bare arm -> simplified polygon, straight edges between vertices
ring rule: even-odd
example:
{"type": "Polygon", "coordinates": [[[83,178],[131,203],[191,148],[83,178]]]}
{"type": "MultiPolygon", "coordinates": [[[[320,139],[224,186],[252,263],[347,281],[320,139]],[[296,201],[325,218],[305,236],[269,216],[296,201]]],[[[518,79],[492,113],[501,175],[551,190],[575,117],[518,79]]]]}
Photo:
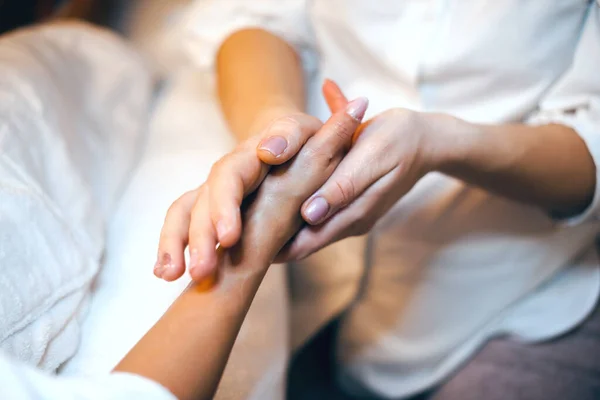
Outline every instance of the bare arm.
{"type": "Polygon", "coordinates": [[[593,160],[584,142],[574,130],[562,125],[548,125],[536,127],[516,124],[514,125],[480,126],[469,126],[453,140],[446,141],[447,146],[440,169],[444,172],[503,196],[516,200],[541,207],[558,216],[570,216],[581,212],[591,201],[594,194],[596,170],[593,160]]]}
{"type": "MultiPolygon", "coordinates": [[[[275,169],[262,184],[244,214],[244,231],[239,243],[217,260],[220,277],[212,290],[208,291],[197,285],[192,285],[175,303],[114,370],[130,372],[152,379],[167,388],[180,399],[207,399],[212,398],[240,327],[255,294],[271,262],[279,251],[301,226],[300,207],[304,199],[321,185],[332,173],[350,144],[351,136],[358,126],[366,108],[366,99],[361,99],[349,104],[347,110],[335,114],[306,144],[295,159],[275,169]]],[[[164,224],[192,230],[190,215],[194,215],[197,222],[209,218],[207,191],[201,188],[196,202],[172,207],[164,224]]]]}
{"type": "MultiPolygon", "coordinates": [[[[306,141],[318,131],[323,124],[319,119],[303,113],[304,105],[304,93],[301,63],[293,48],[283,40],[263,30],[257,29],[246,29],[233,34],[221,46],[217,59],[218,89],[223,111],[231,129],[242,142],[237,148],[214,165],[207,180],[210,193],[206,208],[210,210],[211,219],[195,222],[196,230],[173,230],[167,224],[163,227],[155,273],[158,277],[168,280],[178,279],[186,269],[183,252],[188,244],[191,259],[188,268],[193,278],[198,282],[213,272],[216,266],[215,246],[217,242],[227,249],[238,243],[242,230],[240,207],[244,198],[255,190],[267,174],[269,166],[260,162],[255,151],[270,154],[274,159],[273,164],[282,164],[294,156],[306,141]]],[[[190,201],[194,201],[195,195],[185,196],[190,201]]]]}
{"type": "Polygon", "coordinates": [[[305,109],[305,98],[302,66],[299,58],[294,49],[283,40],[272,34],[260,29],[245,29],[232,34],[221,46],[217,59],[218,91],[223,111],[232,130],[241,141],[254,133],[253,128],[275,117],[301,111],[305,109]]]}

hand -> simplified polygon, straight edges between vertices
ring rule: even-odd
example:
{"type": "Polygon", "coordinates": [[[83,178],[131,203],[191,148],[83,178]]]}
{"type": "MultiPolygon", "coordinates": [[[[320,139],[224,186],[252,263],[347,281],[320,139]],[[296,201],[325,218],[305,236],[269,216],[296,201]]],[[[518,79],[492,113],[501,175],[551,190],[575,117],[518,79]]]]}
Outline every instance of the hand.
{"type": "MultiPolygon", "coordinates": [[[[213,168],[206,182],[196,190],[186,193],[171,206],[162,229],[157,263],[154,271],[157,276],[170,281],[179,278],[185,270],[185,265],[183,252],[189,241],[190,255],[190,272],[195,281],[211,275],[216,267],[217,259],[215,248],[218,241],[224,247],[231,247],[237,243],[240,237],[242,221],[240,213],[240,207],[244,198],[258,188],[268,171],[268,166],[261,163],[256,154],[258,147],[258,154],[269,158],[272,164],[281,164],[293,157],[312,135],[321,128],[326,129],[316,118],[299,113],[276,119],[268,126],[264,133],[241,144],[237,149],[220,160],[213,168]],[[288,147],[274,146],[283,140],[288,147]]],[[[352,135],[358,125],[356,119],[362,119],[365,110],[357,109],[356,104],[351,106],[348,112],[357,118],[351,119],[345,112],[330,120],[327,130],[335,130],[339,136],[352,135]]],[[[313,153],[311,157],[318,157],[323,151],[309,147],[306,152],[313,153]]]]}
{"type": "Polygon", "coordinates": [[[264,267],[268,267],[282,248],[298,231],[303,223],[300,211],[302,204],[307,197],[327,181],[349,149],[353,135],[358,127],[367,107],[366,98],[360,98],[347,104],[345,109],[334,114],[315,135],[308,140],[296,157],[287,163],[272,169],[254,195],[243,202],[247,208],[243,211],[244,229],[239,243],[228,252],[233,255],[238,251],[254,253],[264,267]]]}
{"type": "Polygon", "coordinates": [[[189,244],[190,254],[190,268],[195,268],[197,279],[209,275],[216,266],[217,259],[215,249],[217,243],[226,248],[236,244],[241,234],[241,224],[240,207],[244,198],[256,190],[267,174],[271,165],[278,165],[284,163],[293,157],[310,137],[314,135],[323,125],[319,119],[290,108],[269,108],[259,116],[255,124],[258,134],[241,143],[231,152],[214,164],[205,183],[198,188],[186,193],[173,203],[167,214],[160,237],[157,262],[153,271],[157,277],[170,281],[180,278],[185,270],[184,248],[189,244]],[[263,164],[257,156],[257,152],[271,160],[270,165],[263,164]],[[196,213],[202,208],[202,215],[208,209],[210,218],[199,217],[196,213]],[[200,201],[206,197],[205,204],[200,205],[200,201]]]}
{"type": "MultiPolygon", "coordinates": [[[[447,115],[419,113],[404,109],[391,109],[362,124],[355,134],[353,147],[327,182],[304,203],[302,209],[303,218],[311,225],[304,227],[276,258],[278,262],[303,258],[332,243],[347,237],[366,234],[381,217],[427,173],[437,168],[444,160],[445,143],[454,137],[453,133],[460,130],[463,122],[447,115]]],[[[326,93],[328,105],[337,107],[346,100],[336,86],[326,93]]],[[[265,163],[270,160],[260,155],[265,163]]]]}

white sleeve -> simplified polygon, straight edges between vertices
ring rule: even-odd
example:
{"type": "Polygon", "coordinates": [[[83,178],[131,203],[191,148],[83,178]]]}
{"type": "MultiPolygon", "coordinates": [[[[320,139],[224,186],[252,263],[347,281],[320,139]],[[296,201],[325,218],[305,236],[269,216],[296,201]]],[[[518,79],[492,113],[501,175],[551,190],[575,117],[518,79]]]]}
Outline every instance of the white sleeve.
{"type": "Polygon", "coordinates": [[[535,125],[553,123],[558,123],[574,128],[586,144],[592,156],[596,166],[596,189],[592,202],[586,210],[574,217],[560,221],[567,225],[574,225],[600,219],[600,71],[600,0],[592,2],[570,67],[551,89],[539,106],[538,110],[531,117],[528,122],[535,125]]]}
{"type": "Polygon", "coordinates": [[[133,374],[123,373],[116,373],[97,378],[66,378],[51,375],[0,355],[0,394],[3,399],[42,400],[115,400],[145,399],[150,400],[177,400],[174,395],[158,384],[152,381],[133,374]]]}
{"type": "Polygon", "coordinates": [[[184,55],[195,64],[205,68],[212,68],[216,54],[223,41],[234,32],[244,28],[261,28],[275,34],[293,46],[301,57],[306,68],[310,70],[314,69],[314,37],[307,10],[307,0],[196,0],[186,10],[174,30],[176,36],[171,39],[176,40],[184,55]]]}

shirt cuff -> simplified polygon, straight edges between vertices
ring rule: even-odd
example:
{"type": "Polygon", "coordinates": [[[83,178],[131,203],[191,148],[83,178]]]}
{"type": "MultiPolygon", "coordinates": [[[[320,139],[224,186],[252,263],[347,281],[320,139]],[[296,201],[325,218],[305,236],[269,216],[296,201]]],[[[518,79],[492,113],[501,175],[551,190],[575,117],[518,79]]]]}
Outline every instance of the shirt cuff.
{"type": "Polygon", "coordinates": [[[533,125],[560,124],[567,126],[575,130],[587,146],[596,167],[596,182],[594,195],[592,200],[585,210],[574,216],[566,218],[559,218],[553,217],[558,224],[565,226],[574,226],[589,222],[597,222],[600,218],[600,125],[600,121],[598,121],[592,116],[587,114],[583,111],[571,114],[566,114],[558,111],[541,114],[531,118],[528,122],[533,125]]]}

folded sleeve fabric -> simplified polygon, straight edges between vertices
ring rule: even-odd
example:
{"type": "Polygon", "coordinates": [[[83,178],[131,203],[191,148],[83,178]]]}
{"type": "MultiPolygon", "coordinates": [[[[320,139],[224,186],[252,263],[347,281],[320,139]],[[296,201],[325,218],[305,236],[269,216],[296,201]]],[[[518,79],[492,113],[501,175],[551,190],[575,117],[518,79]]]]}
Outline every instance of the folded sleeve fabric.
{"type": "Polygon", "coordinates": [[[176,400],[174,395],[157,383],[137,375],[125,373],[116,373],[94,378],[90,377],[84,378],[64,378],[51,375],[35,369],[0,354],[0,376],[2,381],[1,390],[2,398],[7,399],[36,400],[80,400],[84,399],[91,400],[123,400],[136,399],[159,400],[176,400]]]}
{"type": "Polygon", "coordinates": [[[310,22],[307,13],[307,0],[195,0],[185,12],[181,22],[175,29],[176,33],[174,38],[188,58],[194,63],[205,68],[212,68],[216,54],[223,41],[234,32],[246,28],[260,28],[268,31],[283,39],[295,48],[302,58],[305,68],[310,70],[314,69],[314,38],[310,22]]]}
{"type": "Polygon", "coordinates": [[[561,78],[556,83],[541,102],[537,111],[530,117],[528,122],[535,125],[554,123],[563,124],[574,129],[586,144],[593,158],[597,169],[595,194],[591,203],[582,213],[573,217],[558,221],[566,225],[575,225],[600,219],[600,164],[600,77],[598,70],[600,63],[600,0],[596,0],[590,7],[585,25],[578,45],[575,50],[571,64],[561,78]]]}

